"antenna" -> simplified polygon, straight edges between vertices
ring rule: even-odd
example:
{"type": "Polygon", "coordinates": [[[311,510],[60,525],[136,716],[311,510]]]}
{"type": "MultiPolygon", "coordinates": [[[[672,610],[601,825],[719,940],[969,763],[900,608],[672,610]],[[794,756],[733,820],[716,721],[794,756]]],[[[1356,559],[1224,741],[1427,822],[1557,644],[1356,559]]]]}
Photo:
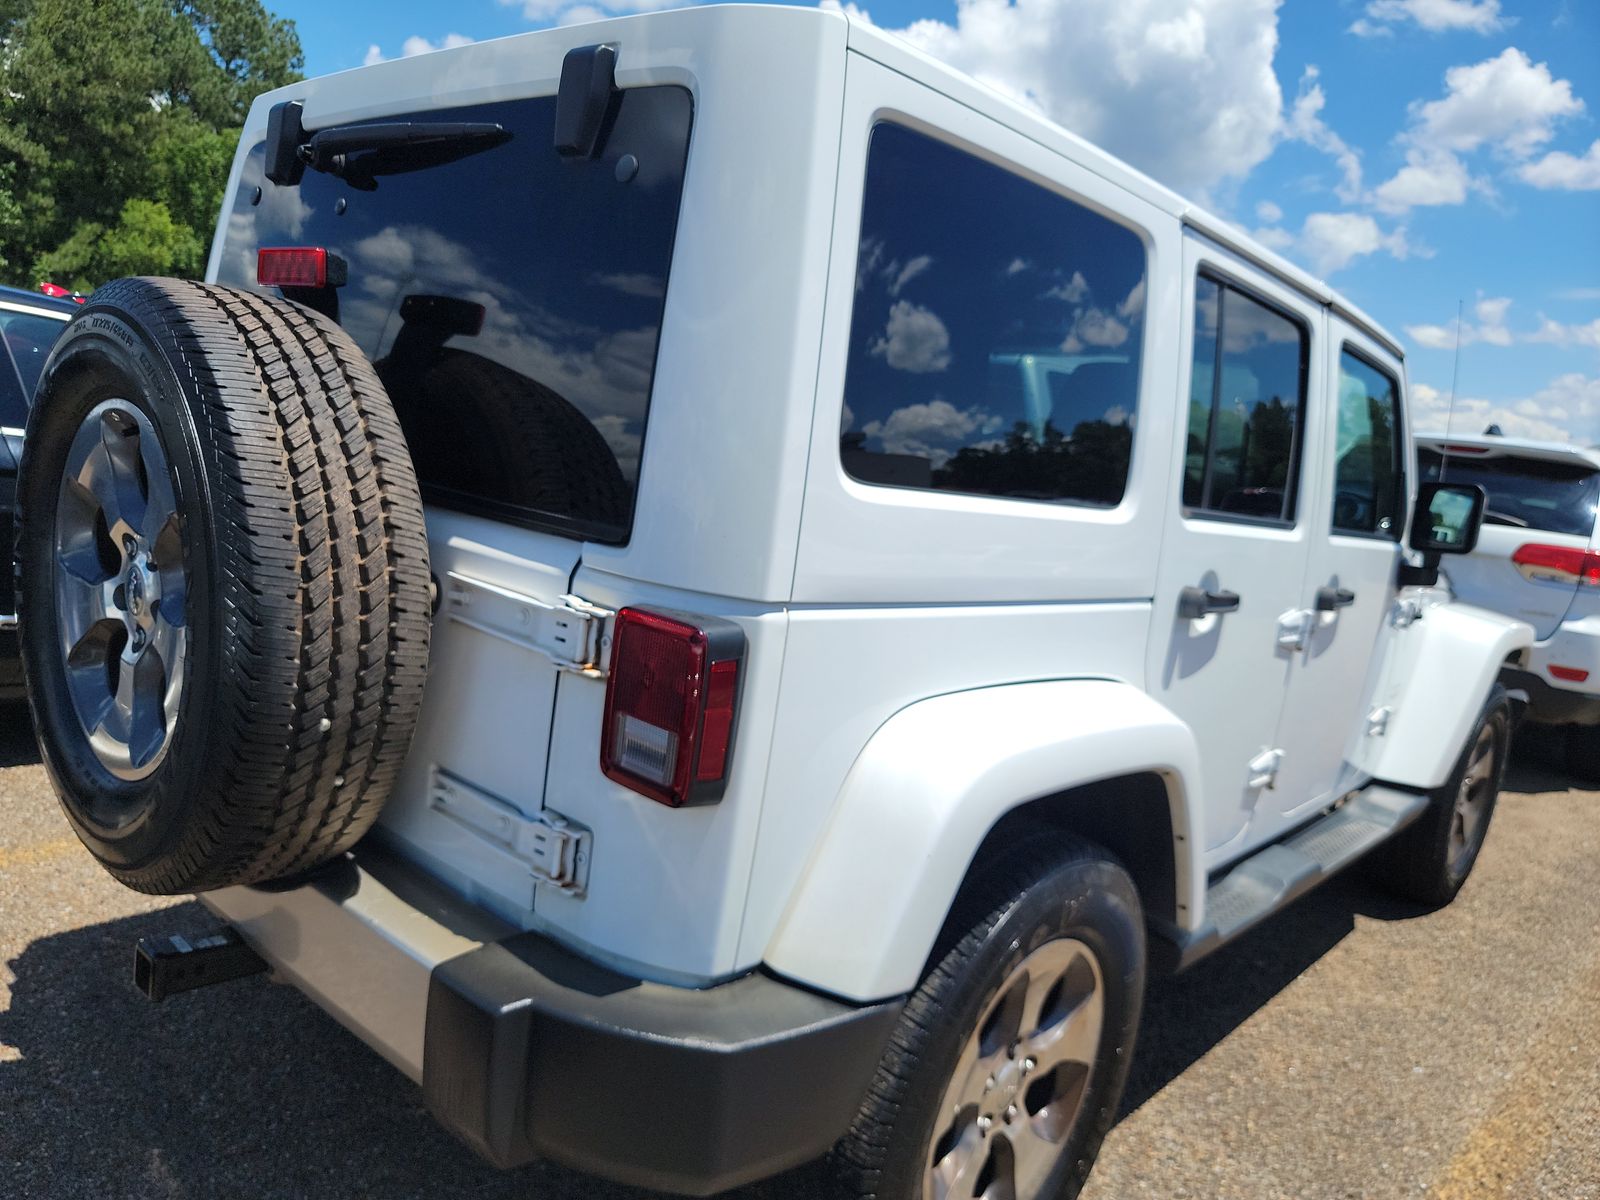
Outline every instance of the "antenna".
{"type": "MultiPolygon", "coordinates": [[[[1451,389],[1447,407],[1446,427],[1445,432],[1447,437],[1451,434],[1453,421],[1453,411],[1458,386],[1464,303],[1464,298],[1458,298],[1458,309],[1451,389]]],[[[1446,482],[1449,457],[1447,453],[1440,458],[1440,483],[1446,482]]]]}

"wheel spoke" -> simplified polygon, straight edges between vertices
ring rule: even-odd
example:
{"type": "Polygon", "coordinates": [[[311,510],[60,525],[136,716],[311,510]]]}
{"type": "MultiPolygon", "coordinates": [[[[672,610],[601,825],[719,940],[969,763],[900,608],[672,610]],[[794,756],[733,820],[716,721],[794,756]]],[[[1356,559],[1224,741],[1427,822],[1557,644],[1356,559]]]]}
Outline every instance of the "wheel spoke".
{"type": "Polygon", "coordinates": [[[975,1188],[988,1152],[986,1140],[976,1124],[969,1121],[944,1157],[932,1165],[931,1177],[934,1188],[934,1200],[975,1200],[976,1194],[975,1188]]]}
{"type": "Polygon", "coordinates": [[[1096,1058],[1103,1021],[1103,1004],[1101,994],[1096,990],[1080,997],[1064,1018],[1023,1041],[1023,1052],[1036,1061],[1038,1071],[1045,1071],[1064,1063],[1092,1064],[1096,1058]]]}
{"type": "Polygon", "coordinates": [[[92,445],[74,475],[76,482],[91,492],[98,501],[113,541],[120,547],[125,537],[141,531],[146,515],[147,505],[140,482],[141,471],[137,449],[138,435],[125,432],[125,428],[108,413],[101,419],[97,444],[92,445]]]}

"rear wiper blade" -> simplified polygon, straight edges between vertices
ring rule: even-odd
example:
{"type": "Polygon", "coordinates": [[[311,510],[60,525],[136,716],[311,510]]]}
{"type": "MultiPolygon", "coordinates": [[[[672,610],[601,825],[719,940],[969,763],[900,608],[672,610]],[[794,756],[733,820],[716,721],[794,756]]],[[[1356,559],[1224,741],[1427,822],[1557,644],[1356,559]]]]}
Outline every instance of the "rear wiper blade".
{"type": "Polygon", "coordinates": [[[376,188],[376,176],[402,173],[439,165],[502,145],[513,137],[501,124],[477,122],[395,122],[331,127],[318,131],[296,149],[299,159],[310,169],[343,177],[354,186],[366,191],[376,188]]]}
{"type": "Polygon", "coordinates": [[[448,145],[471,145],[473,150],[486,149],[509,140],[511,136],[501,124],[476,122],[392,122],[329,127],[318,131],[299,147],[300,157],[313,169],[327,172],[339,157],[362,151],[381,151],[396,148],[433,148],[448,145]]]}

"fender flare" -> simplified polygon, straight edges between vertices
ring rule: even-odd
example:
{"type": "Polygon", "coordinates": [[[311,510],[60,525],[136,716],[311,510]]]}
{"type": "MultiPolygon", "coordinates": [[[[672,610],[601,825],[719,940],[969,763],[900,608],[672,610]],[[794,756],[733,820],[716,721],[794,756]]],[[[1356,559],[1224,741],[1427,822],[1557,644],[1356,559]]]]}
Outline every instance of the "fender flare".
{"type": "Polygon", "coordinates": [[[1385,783],[1429,791],[1446,783],[1506,657],[1535,643],[1534,629],[1527,623],[1476,607],[1452,601],[1424,607],[1421,617],[1403,631],[1396,664],[1398,686],[1382,749],[1371,767],[1372,776],[1385,783]]]}
{"type": "Polygon", "coordinates": [[[863,1003],[905,994],[915,988],[931,949],[979,847],[997,821],[1022,804],[1076,787],[1136,773],[1158,773],[1166,784],[1171,810],[1177,898],[1190,914],[1199,912],[1205,880],[1190,802],[1201,795],[1198,750],[1190,728],[1136,686],[1109,680],[1070,680],[1005,685],[953,693],[920,701],[896,713],[873,735],[844,780],[826,830],[768,946],[765,962],[776,973],[863,1003]]]}

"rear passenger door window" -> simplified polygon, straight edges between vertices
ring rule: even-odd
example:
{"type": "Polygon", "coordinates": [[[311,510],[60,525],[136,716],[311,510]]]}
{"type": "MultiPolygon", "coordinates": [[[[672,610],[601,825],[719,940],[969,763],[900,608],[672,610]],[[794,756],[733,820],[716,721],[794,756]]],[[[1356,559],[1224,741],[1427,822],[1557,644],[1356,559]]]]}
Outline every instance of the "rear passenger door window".
{"type": "Polygon", "coordinates": [[[1405,491],[1402,458],[1400,388],[1392,375],[1346,345],[1340,354],[1332,527],[1336,533],[1377,536],[1398,540],[1403,522],[1401,515],[1405,491]]]}
{"type": "Polygon", "coordinates": [[[1183,505],[1191,516],[1256,520],[1290,525],[1295,518],[1306,391],[1309,335],[1305,325],[1286,312],[1218,278],[1203,275],[1197,280],[1193,354],[1183,492],[1183,505]]]}
{"type": "Polygon", "coordinates": [[[1047,502],[1116,506],[1124,496],[1131,458],[1144,327],[1146,249],[1138,234],[1104,215],[974,155],[902,126],[880,122],[871,133],[841,428],[841,456],[846,472],[861,482],[1047,502]]]}

